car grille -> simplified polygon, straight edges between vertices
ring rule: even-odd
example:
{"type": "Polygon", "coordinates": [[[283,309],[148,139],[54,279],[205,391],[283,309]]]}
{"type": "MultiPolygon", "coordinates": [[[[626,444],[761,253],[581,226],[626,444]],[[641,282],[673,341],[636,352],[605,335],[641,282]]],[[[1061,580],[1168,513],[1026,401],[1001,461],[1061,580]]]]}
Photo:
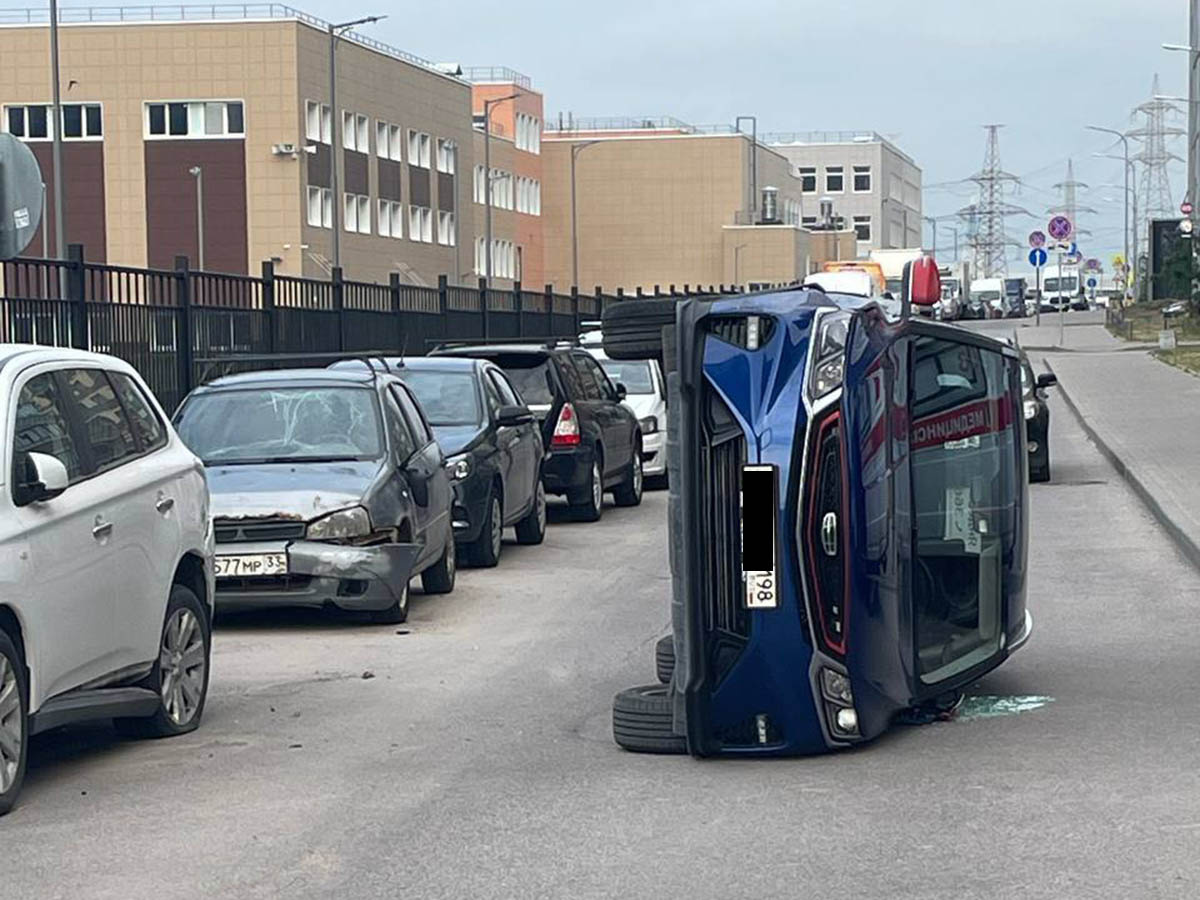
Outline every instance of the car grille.
{"type": "Polygon", "coordinates": [[[271,518],[261,519],[216,519],[214,523],[215,539],[217,544],[260,541],[271,541],[300,539],[305,536],[306,523],[293,520],[271,518]]]}
{"type": "MultiPolygon", "coordinates": [[[[748,348],[749,342],[748,316],[717,316],[708,318],[706,323],[708,332],[720,340],[744,349],[748,348]]],[[[769,342],[774,329],[775,321],[772,317],[759,316],[759,339],[758,346],[762,346],[769,342]]]]}
{"type": "Polygon", "coordinates": [[[289,574],[289,575],[234,578],[219,578],[216,583],[216,593],[243,593],[305,591],[312,581],[312,576],[304,575],[289,574]]]}
{"type": "Polygon", "coordinates": [[[740,507],[741,474],[746,452],[745,438],[717,394],[709,389],[708,413],[702,428],[702,445],[700,449],[701,520],[700,544],[705,555],[702,585],[707,630],[748,637],[748,617],[742,602],[740,507]]]}
{"type": "Polygon", "coordinates": [[[845,651],[846,592],[846,546],[845,531],[848,521],[844,507],[845,485],[840,414],[834,413],[816,426],[818,435],[812,461],[812,476],[808,479],[812,487],[806,526],[810,581],[820,635],[828,649],[840,655],[845,651]]]}

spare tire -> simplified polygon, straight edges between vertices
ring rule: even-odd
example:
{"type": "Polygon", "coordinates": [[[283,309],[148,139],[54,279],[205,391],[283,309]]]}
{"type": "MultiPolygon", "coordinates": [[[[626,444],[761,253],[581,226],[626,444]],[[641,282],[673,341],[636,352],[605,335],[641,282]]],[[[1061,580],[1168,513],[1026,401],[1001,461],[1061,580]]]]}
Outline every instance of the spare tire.
{"type": "Polygon", "coordinates": [[[669,754],[685,754],[687,750],[686,738],[675,734],[673,730],[672,706],[668,686],[660,684],[627,689],[618,693],[613,699],[613,736],[617,744],[627,750],[634,752],[669,754]]]}
{"type": "Polygon", "coordinates": [[[660,682],[664,684],[670,683],[675,665],[675,656],[673,635],[668,634],[656,643],[655,652],[655,659],[657,676],[660,682]]]}
{"type": "Polygon", "coordinates": [[[675,324],[676,304],[675,299],[642,299],[638,300],[625,300],[609,305],[604,311],[602,319],[603,347],[605,354],[614,359],[626,360],[641,359],[659,359],[662,355],[662,327],[675,324]]]}

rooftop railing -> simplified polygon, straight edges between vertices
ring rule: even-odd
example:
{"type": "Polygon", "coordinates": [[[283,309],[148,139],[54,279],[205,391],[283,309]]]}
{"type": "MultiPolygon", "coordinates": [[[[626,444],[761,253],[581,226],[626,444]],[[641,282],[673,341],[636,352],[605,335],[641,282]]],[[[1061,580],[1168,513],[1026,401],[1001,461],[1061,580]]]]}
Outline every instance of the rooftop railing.
{"type": "Polygon", "coordinates": [[[480,83],[510,83],[522,88],[529,90],[532,83],[530,77],[509,67],[503,66],[470,66],[463,68],[463,78],[469,82],[480,83]]]}

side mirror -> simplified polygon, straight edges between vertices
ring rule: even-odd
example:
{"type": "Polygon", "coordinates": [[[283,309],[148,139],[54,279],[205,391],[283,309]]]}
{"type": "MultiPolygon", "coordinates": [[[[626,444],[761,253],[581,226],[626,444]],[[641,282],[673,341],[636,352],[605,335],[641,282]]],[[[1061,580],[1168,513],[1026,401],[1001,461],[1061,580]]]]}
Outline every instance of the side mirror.
{"type": "Polygon", "coordinates": [[[24,506],[34,502],[40,502],[52,499],[63,493],[69,485],[69,478],[65,465],[55,457],[37,452],[24,453],[23,469],[24,480],[15,486],[14,499],[18,506],[24,506]]]}
{"type": "Polygon", "coordinates": [[[501,406],[496,413],[497,424],[503,427],[511,427],[531,423],[534,419],[533,413],[527,406],[517,405],[501,406]]]}
{"type": "Polygon", "coordinates": [[[1051,373],[1042,373],[1037,376],[1036,383],[1037,388],[1041,389],[1053,386],[1057,384],[1057,378],[1055,374],[1051,373]]]}
{"type": "Polygon", "coordinates": [[[619,382],[615,384],[616,397],[618,401],[624,401],[628,394],[626,386],[622,383],[619,382]]]}

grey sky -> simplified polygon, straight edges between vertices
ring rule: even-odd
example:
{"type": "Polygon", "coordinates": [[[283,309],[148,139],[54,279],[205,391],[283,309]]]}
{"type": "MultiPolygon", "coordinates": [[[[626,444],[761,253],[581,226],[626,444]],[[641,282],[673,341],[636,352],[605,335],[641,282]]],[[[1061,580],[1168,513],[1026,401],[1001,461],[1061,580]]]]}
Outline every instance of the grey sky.
{"type": "MultiPolygon", "coordinates": [[[[1049,186],[1063,178],[1068,154],[1074,157],[1077,177],[1094,185],[1079,201],[1101,212],[1082,224],[1096,234],[1085,250],[1107,258],[1121,246],[1121,191],[1095,186],[1121,179],[1121,162],[1091,158],[1112,144],[1106,137],[1083,130],[1086,123],[1129,128],[1129,109],[1150,97],[1152,76],[1158,71],[1164,94],[1186,93],[1186,55],[1160,50],[1161,42],[1187,42],[1187,0],[1089,0],[1085,2],[986,2],[982,0],[846,0],[818,3],[811,0],[689,0],[610,0],[590,3],[463,0],[404,6],[357,0],[353,9],[329,0],[308,0],[304,8],[323,17],[389,12],[392,17],[363,31],[425,57],[478,65],[499,63],[527,73],[545,96],[547,120],[566,110],[579,115],[672,115],[696,123],[730,123],[738,114],[757,114],[760,130],[873,129],[890,136],[923,167],[927,185],[965,177],[979,168],[984,150],[983,123],[1002,122],[1001,155],[1005,169],[1028,178],[1030,186],[1011,199],[1039,215],[1056,200],[1049,186]]],[[[941,216],[971,201],[969,188],[926,191],[926,213],[941,216]]],[[[1022,240],[1035,220],[1017,216],[1008,230],[1022,240]]],[[[1172,194],[1183,197],[1183,168],[1172,169],[1172,194]]],[[[1176,138],[1172,148],[1184,156],[1184,141],[1176,138]]]]}

